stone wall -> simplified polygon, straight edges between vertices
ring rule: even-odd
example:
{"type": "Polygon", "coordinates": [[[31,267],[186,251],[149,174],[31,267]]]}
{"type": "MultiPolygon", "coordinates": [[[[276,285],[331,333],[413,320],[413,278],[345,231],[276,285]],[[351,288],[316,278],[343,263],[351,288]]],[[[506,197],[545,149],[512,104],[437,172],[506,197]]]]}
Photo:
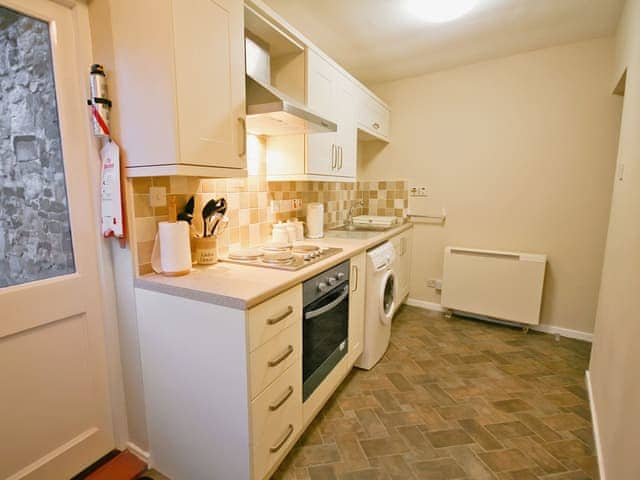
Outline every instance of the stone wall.
{"type": "Polygon", "coordinates": [[[48,24],[0,6],[0,288],[69,273],[75,270],[67,204],[67,200],[50,45],[48,24]]]}

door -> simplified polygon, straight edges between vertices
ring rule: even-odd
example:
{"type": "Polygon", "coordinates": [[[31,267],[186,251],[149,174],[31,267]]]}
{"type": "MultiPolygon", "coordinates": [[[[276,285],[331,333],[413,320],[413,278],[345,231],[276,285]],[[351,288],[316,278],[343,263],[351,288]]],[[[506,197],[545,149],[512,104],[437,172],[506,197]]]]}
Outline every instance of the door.
{"type": "Polygon", "coordinates": [[[77,62],[79,48],[75,43],[88,28],[86,5],[48,0],[0,0],[0,180],[2,184],[0,199],[0,415],[0,478],[53,480],[68,478],[93,462],[114,447],[114,442],[108,391],[101,297],[97,259],[98,234],[87,165],[89,142],[85,90],[77,62]]]}
{"type": "Polygon", "coordinates": [[[355,108],[356,102],[355,87],[350,80],[341,75],[337,84],[336,94],[337,106],[339,111],[338,120],[337,145],[338,147],[338,167],[335,174],[342,177],[350,177],[355,179],[357,166],[356,155],[356,131],[355,108]]]}
{"type": "MultiPolygon", "coordinates": [[[[307,103],[309,108],[330,120],[338,122],[336,107],[336,101],[337,89],[336,84],[339,74],[334,67],[312,50],[308,50],[308,94],[307,103]]],[[[336,175],[338,156],[336,141],[337,137],[336,132],[311,134],[307,136],[307,173],[319,175],[336,175]]]]}
{"type": "Polygon", "coordinates": [[[363,351],[364,331],[365,309],[365,283],[366,253],[364,252],[350,259],[351,268],[350,279],[349,320],[349,353],[354,363],[363,351]]]}
{"type": "Polygon", "coordinates": [[[176,91],[178,107],[179,144],[181,163],[187,164],[245,169],[246,159],[244,33],[244,13],[242,0],[182,0],[173,2],[176,91]]]}

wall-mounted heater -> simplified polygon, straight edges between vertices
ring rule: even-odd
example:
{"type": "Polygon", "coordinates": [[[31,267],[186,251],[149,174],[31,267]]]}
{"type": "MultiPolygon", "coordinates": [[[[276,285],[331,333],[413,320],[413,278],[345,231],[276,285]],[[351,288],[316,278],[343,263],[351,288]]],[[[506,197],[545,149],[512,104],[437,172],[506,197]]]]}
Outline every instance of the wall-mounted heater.
{"type": "Polygon", "coordinates": [[[442,306],[450,310],[485,316],[497,319],[532,325],[539,325],[542,296],[547,255],[474,249],[455,247],[445,247],[442,299],[442,306]]]}

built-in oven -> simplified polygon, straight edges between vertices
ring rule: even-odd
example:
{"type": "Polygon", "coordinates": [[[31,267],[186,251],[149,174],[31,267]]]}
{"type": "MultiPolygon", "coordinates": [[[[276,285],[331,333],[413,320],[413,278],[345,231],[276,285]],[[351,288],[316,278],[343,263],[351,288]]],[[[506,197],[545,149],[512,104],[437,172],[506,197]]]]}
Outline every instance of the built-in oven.
{"type": "Polygon", "coordinates": [[[303,402],[306,400],[347,353],[348,349],[349,286],[349,260],[304,282],[303,287],[303,375],[303,402]]]}

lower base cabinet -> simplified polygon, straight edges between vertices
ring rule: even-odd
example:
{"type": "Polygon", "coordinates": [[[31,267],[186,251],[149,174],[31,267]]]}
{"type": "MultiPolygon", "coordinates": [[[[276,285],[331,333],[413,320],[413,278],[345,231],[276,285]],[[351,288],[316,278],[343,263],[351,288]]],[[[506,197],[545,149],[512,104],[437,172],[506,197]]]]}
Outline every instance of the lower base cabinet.
{"type": "Polygon", "coordinates": [[[137,288],[136,293],[151,465],[173,480],[211,480],[215,479],[262,480],[270,477],[316,415],[351,370],[362,350],[363,344],[365,253],[351,258],[349,321],[349,351],[306,401],[302,403],[302,285],[297,286],[247,311],[238,310],[137,288]]]}

